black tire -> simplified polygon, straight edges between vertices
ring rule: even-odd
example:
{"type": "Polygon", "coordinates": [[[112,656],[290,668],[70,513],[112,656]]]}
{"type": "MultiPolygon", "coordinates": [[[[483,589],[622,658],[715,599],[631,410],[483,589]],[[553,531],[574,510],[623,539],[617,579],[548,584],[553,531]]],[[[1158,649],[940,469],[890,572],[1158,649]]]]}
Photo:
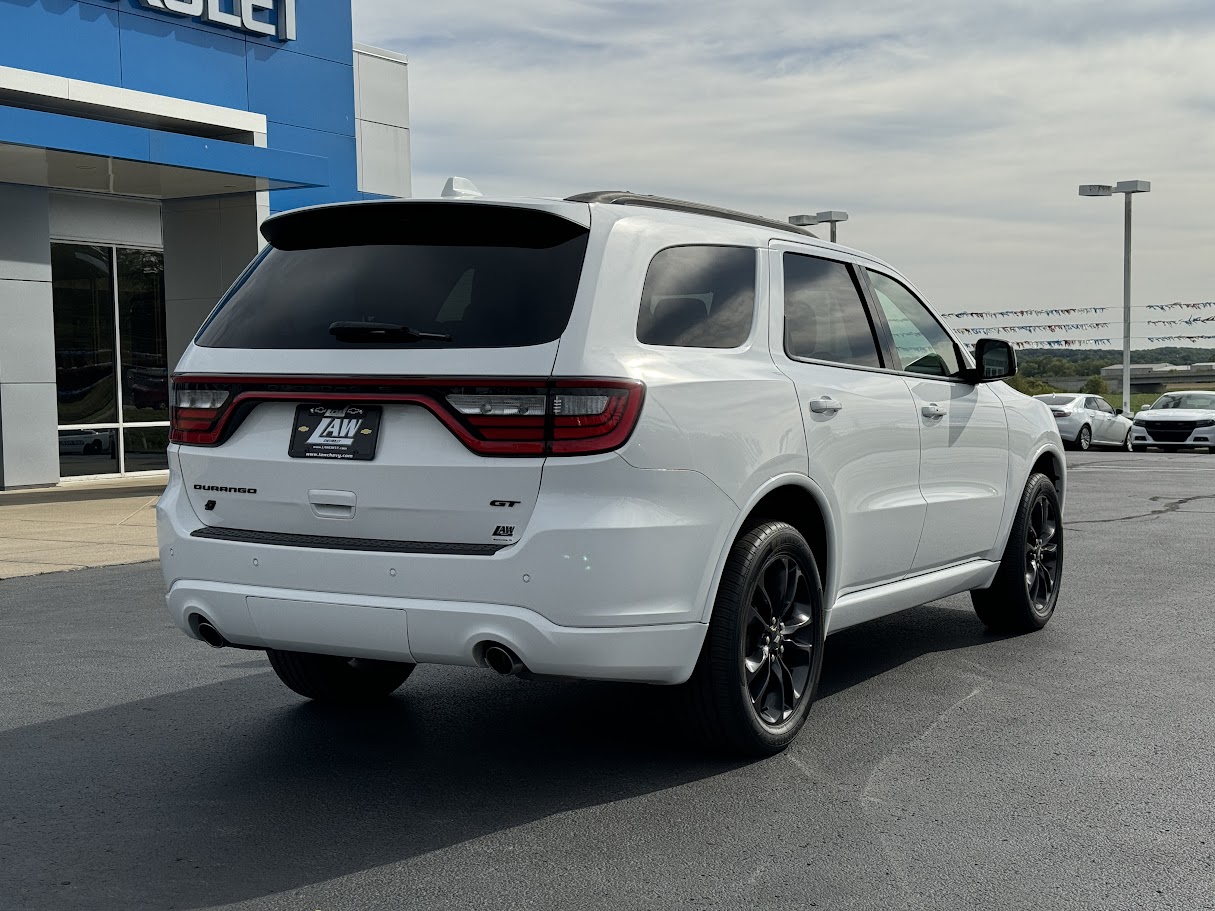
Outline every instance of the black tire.
{"type": "Polygon", "coordinates": [[[1086,452],[1090,450],[1092,445],[1092,433],[1090,425],[1084,425],[1079,432],[1074,445],[1076,450],[1086,452]]]}
{"type": "Polygon", "coordinates": [[[349,704],[364,703],[384,698],[401,686],[414,670],[414,664],[362,659],[349,659],[335,656],[268,649],[267,655],[272,666],[281,681],[299,695],[318,701],[349,704]]]}
{"type": "Polygon", "coordinates": [[[814,556],[802,535],[789,524],[772,521],[748,529],[735,541],[724,569],[706,639],[691,680],[686,685],[694,721],[712,746],[736,754],[765,757],[783,750],[797,735],[815,698],[822,667],[825,626],[822,587],[814,556]]]}
{"type": "Polygon", "coordinates": [[[103,447],[99,440],[92,440],[85,446],[84,450],[86,454],[97,454],[101,452],[103,447]]]}
{"type": "Polygon", "coordinates": [[[1128,430],[1121,449],[1126,452],[1132,452],[1136,451],[1132,439],[1132,431],[1128,430]]]}
{"type": "Polygon", "coordinates": [[[1053,615],[1057,602],[1063,566],[1063,528],[1057,492],[1051,478],[1036,472],[1029,479],[1021,498],[999,570],[991,587],[970,592],[975,612],[984,625],[993,631],[1005,633],[1025,633],[1042,629],[1053,615]]]}

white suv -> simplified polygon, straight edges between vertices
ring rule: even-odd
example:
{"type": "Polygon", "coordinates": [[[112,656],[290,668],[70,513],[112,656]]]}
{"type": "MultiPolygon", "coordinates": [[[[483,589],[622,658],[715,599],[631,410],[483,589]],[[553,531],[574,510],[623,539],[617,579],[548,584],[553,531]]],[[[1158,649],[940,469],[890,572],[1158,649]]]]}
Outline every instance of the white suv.
{"type": "Polygon", "coordinates": [[[1016,372],[1007,343],[983,339],[973,360],[900,274],[882,262],[779,222],[691,203],[616,192],[553,200],[462,199],[352,203],[273,216],[262,228],[269,245],[223,299],[185,354],[173,379],[171,480],[157,510],[170,613],[183,631],[212,645],[265,649],[282,682],[308,698],[351,701],[386,695],[420,663],[478,666],[509,672],[686,685],[689,709],[712,740],[735,751],[770,753],[791,742],[814,699],[828,632],[967,590],[983,623],[1005,632],[1041,629],[1054,611],[1062,565],[1061,517],[1065,472],[1061,441],[1048,408],[997,381],[1016,372]]]}

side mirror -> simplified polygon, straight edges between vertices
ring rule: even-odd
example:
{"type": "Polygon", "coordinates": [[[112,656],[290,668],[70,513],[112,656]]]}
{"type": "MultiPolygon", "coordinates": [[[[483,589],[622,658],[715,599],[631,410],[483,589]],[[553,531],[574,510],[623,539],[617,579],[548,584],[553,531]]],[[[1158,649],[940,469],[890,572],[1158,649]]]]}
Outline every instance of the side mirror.
{"type": "Polygon", "coordinates": [[[982,338],[977,342],[975,352],[976,367],[967,378],[970,382],[977,383],[993,382],[1016,376],[1017,366],[1015,351],[1008,342],[996,339],[982,338]]]}
{"type": "Polygon", "coordinates": [[[1122,415],[1124,412],[1122,408],[1117,408],[1114,413],[1118,416],[1122,415]]]}
{"type": "Polygon", "coordinates": [[[1148,403],[1144,403],[1140,408],[1140,410],[1149,410],[1152,408],[1152,404],[1148,403]]]}

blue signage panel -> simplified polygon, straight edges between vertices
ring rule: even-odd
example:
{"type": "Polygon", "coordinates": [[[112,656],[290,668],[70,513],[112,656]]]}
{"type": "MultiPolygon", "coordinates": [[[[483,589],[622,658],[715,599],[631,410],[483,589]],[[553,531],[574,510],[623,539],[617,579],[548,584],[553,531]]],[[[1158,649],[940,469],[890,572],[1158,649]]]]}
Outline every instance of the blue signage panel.
{"type": "MultiPolygon", "coordinates": [[[[268,119],[268,148],[314,156],[327,146],[335,156],[329,161],[327,186],[291,191],[293,196],[278,200],[279,190],[270,194],[274,210],[305,195],[309,203],[358,199],[355,157],[352,152],[355,134],[351,0],[39,0],[35,3],[0,0],[0,62],[7,66],[259,113],[268,119]]],[[[113,140],[98,123],[99,147],[113,140]]],[[[10,110],[0,106],[0,127],[10,110]]]]}

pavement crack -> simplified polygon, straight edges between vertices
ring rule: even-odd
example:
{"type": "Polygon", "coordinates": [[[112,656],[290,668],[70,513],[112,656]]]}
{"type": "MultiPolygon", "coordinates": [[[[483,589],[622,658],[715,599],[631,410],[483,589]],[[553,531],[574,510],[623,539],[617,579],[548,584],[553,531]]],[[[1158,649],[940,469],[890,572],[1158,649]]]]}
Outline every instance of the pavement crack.
{"type": "Polygon", "coordinates": [[[1161,507],[1145,513],[1128,516],[1102,519],[1064,521],[1065,527],[1084,525],[1105,524],[1129,521],[1140,519],[1153,519],[1160,516],[1180,511],[1182,507],[1190,503],[1203,500],[1215,500],[1215,494],[1207,494],[1180,498],[1157,496],[1149,498],[1149,502],[1162,503],[1161,507]]]}

